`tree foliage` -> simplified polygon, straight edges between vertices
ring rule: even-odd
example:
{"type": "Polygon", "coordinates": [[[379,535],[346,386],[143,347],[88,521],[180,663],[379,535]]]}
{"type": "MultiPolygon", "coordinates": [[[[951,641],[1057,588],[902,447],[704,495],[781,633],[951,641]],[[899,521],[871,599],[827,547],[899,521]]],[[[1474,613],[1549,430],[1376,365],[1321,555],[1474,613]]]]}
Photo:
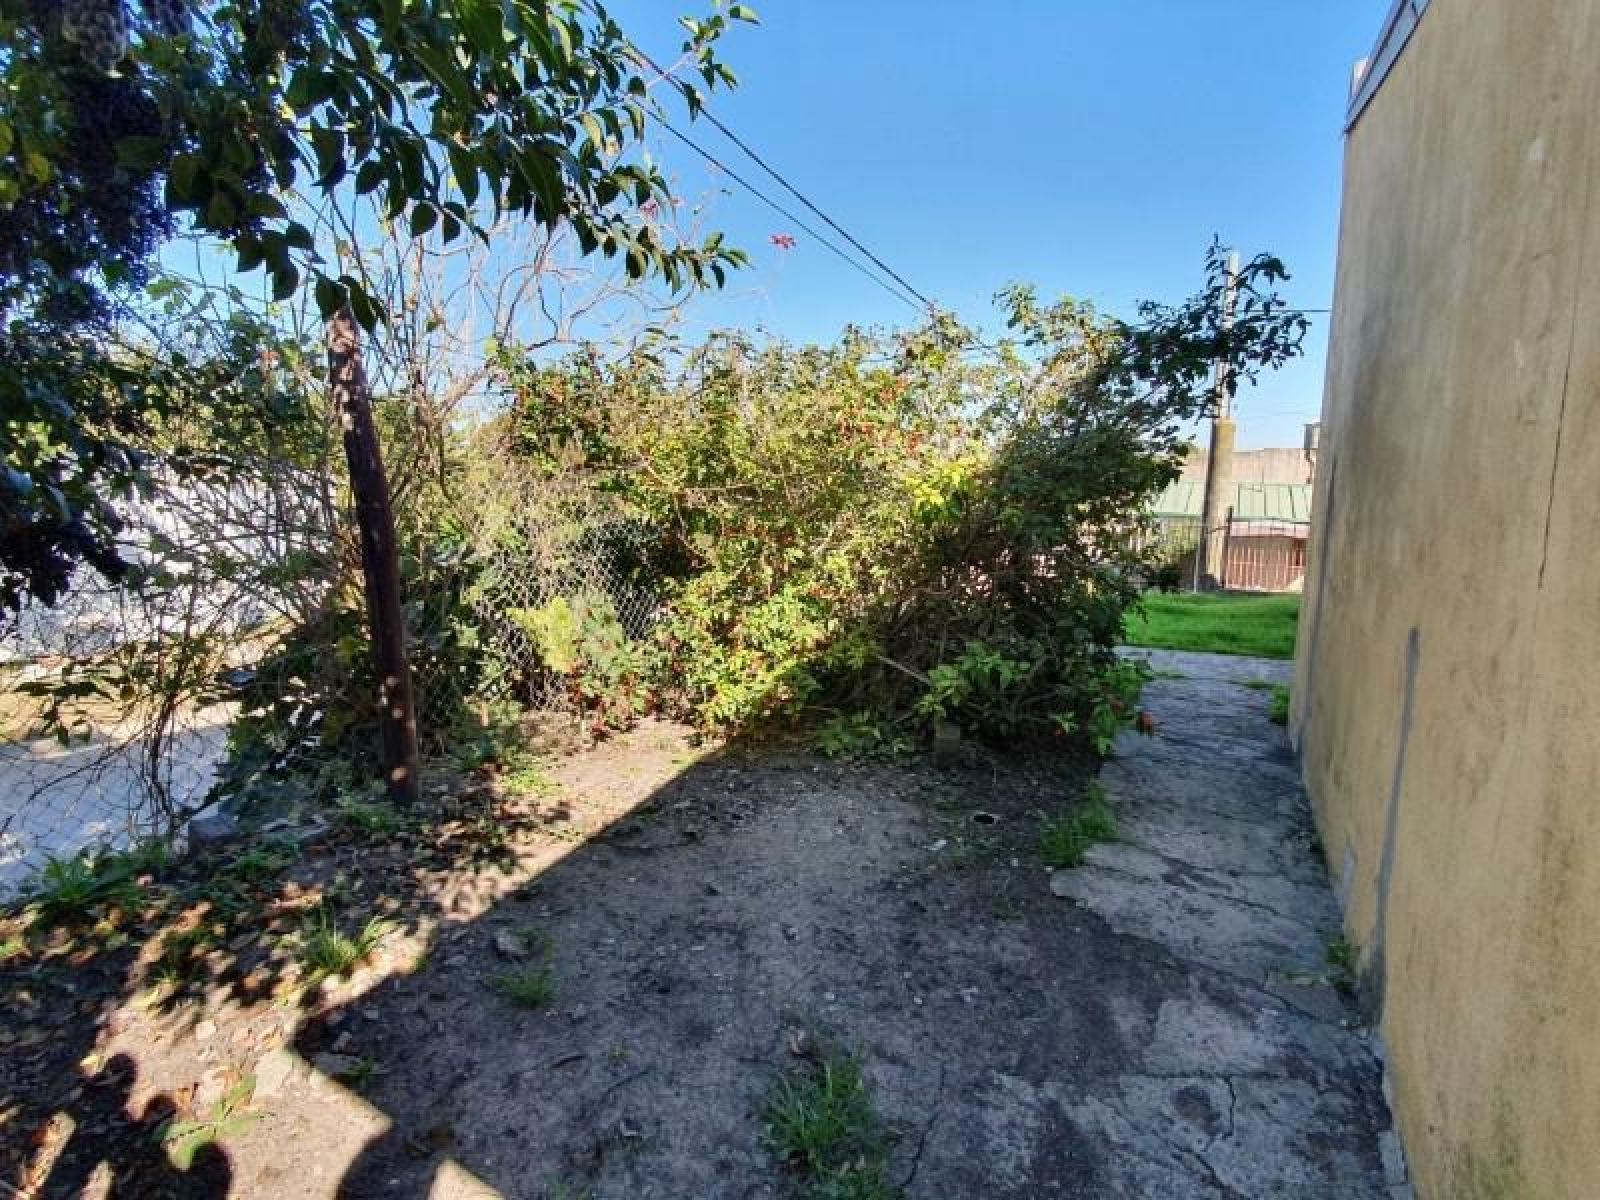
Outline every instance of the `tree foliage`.
{"type": "MultiPolygon", "coordinates": [[[[387,314],[360,271],[353,244],[391,222],[415,236],[480,237],[506,214],[572,229],[584,250],[618,259],[635,278],[658,273],[673,287],[718,282],[741,257],[714,235],[697,244],[673,240],[644,214],[672,201],[664,175],[635,149],[650,111],[652,82],[621,29],[595,0],[241,0],[208,7],[161,0],[131,16],[121,0],[0,0],[0,338],[0,397],[5,419],[6,461],[0,480],[0,606],[13,609],[29,595],[51,600],[81,557],[116,571],[114,494],[139,476],[138,440],[154,399],[110,364],[101,337],[121,300],[142,284],[153,253],[178,220],[233,247],[239,272],[264,271],[280,301],[308,283],[324,316],[346,305],[371,329],[387,314]]],[[[751,16],[737,4],[700,20],[685,19],[684,72],[667,83],[698,105],[700,90],[732,82],[713,50],[729,21],[751,16]]]]}

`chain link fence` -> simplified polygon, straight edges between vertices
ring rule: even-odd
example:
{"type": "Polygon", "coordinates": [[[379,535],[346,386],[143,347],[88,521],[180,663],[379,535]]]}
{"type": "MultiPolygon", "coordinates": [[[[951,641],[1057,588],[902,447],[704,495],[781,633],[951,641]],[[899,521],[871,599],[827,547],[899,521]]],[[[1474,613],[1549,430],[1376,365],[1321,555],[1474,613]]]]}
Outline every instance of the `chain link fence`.
{"type": "MultiPolygon", "coordinates": [[[[125,848],[148,836],[173,834],[216,798],[230,771],[230,738],[241,716],[240,697],[295,637],[315,661],[361,655],[326,618],[342,597],[348,606],[354,560],[337,485],[316,476],[286,471],[282,478],[241,486],[161,483],[129,513],[125,552],[140,567],[137,586],[119,587],[85,571],[61,605],[28,609],[0,633],[0,897],[15,894],[44,863],[93,847],[125,848]]],[[[450,484],[404,501],[418,511],[402,511],[408,623],[425,754],[448,754],[458,714],[492,708],[559,712],[573,708],[571,662],[597,629],[630,646],[647,638],[659,608],[648,565],[653,538],[649,525],[581,482],[555,483],[532,477],[511,457],[480,454],[451,471],[450,484]]],[[[257,768],[293,789],[311,772],[337,766],[342,750],[328,732],[338,713],[296,712],[275,734],[282,742],[257,768]]]]}

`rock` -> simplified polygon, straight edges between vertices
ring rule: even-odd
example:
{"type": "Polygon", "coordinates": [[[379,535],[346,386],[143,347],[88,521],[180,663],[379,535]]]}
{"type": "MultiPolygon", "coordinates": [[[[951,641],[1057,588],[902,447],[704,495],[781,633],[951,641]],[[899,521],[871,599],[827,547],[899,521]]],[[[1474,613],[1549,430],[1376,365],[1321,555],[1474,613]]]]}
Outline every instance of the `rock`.
{"type": "Polygon", "coordinates": [[[529,950],[524,938],[513,932],[506,930],[495,932],[493,939],[493,945],[497,952],[508,959],[519,960],[528,958],[529,950]]]}
{"type": "Polygon", "coordinates": [[[960,728],[951,722],[940,720],[935,722],[932,743],[932,755],[934,763],[939,766],[947,766],[958,765],[962,758],[962,745],[960,728]]]}
{"type": "Polygon", "coordinates": [[[193,1035],[197,1041],[205,1041],[215,1036],[217,1029],[216,1021],[206,1019],[199,1022],[194,1028],[193,1035]]]}
{"type": "Polygon", "coordinates": [[[242,832],[237,822],[231,815],[220,811],[215,811],[192,818],[187,827],[188,844],[193,851],[217,848],[237,840],[242,832]]]}
{"type": "Polygon", "coordinates": [[[345,1078],[357,1072],[362,1061],[354,1055],[330,1052],[321,1052],[313,1056],[312,1063],[319,1071],[332,1078],[345,1078]]]}
{"type": "Polygon", "coordinates": [[[258,1059],[254,1067],[255,1085],[255,1095],[258,1099],[279,1095],[291,1082],[300,1061],[287,1049],[279,1047],[269,1051],[258,1059]]]}
{"type": "Polygon", "coordinates": [[[1067,869],[1058,869],[1051,872],[1049,882],[1049,889],[1052,895],[1063,898],[1072,898],[1076,896],[1076,889],[1072,871],[1067,869]]]}

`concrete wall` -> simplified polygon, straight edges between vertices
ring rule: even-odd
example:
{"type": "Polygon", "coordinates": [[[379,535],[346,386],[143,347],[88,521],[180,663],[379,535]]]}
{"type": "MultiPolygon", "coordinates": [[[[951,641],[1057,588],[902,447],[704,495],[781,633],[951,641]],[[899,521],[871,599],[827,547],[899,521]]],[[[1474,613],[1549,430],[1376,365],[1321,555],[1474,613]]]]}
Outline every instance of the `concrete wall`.
{"type": "MultiPolygon", "coordinates": [[[[1300,447],[1235,451],[1231,479],[1238,483],[1282,483],[1305,484],[1311,480],[1312,471],[1300,447]]],[[[1185,460],[1180,478],[1189,481],[1203,481],[1207,473],[1208,462],[1205,446],[1193,447],[1185,460]]]]}
{"type": "Polygon", "coordinates": [[[1432,0],[1397,64],[1347,137],[1339,268],[1292,724],[1332,870],[1347,904],[1347,924],[1388,1049],[1396,1112],[1422,1197],[1600,1197],[1600,196],[1600,4],[1592,0],[1432,0]]]}

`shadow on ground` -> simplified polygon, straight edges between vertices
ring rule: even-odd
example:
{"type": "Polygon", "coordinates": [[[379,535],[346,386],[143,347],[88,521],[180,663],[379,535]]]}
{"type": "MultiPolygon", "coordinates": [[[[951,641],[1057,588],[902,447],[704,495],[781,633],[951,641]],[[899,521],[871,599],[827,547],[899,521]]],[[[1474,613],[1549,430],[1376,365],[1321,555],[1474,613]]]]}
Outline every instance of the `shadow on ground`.
{"type": "MultiPolygon", "coordinates": [[[[1375,1063],[1338,991],[1303,971],[1304,946],[1285,947],[1300,994],[1272,994],[1253,961],[1232,972],[1064,895],[1033,855],[1038,819],[1082,790],[1083,766],[1066,760],[977,761],[943,772],[924,765],[844,765],[773,751],[694,758],[679,730],[650,725],[564,765],[557,795],[508,837],[508,858],[473,871],[411,866],[407,895],[367,892],[376,907],[391,901],[401,925],[374,969],[292,1008],[262,992],[211,995],[156,1018],[104,1006],[84,1052],[137,1058],[140,1086],[113,1094],[135,1112],[149,1091],[200,1075],[213,1095],[235,1077],[252,1080],[251,1125],[223,1135],[202,1166],[238,1194],[749,1199],[789,1195],[793,1182],[762,1141],[761,1108],[777,1076],[792,1068],[795,1030],[862,1056],[873,1100],[896,1131],[890,1175],[909,1197],[1385,1195],[1377,1135],[1387,1124],[1375,1063]],[[540,1008],[516,1007],[497,986],[507,971],[548,969],[551,996],[540,1008]]],[[[325,884],[359,871],[373,852],[347,848],[319,866],[325,884]]],[[[82,1097],[60,1096],[30,1109],[82,1112],[82,1097]]],[[[83,1173],[71,1154],[55,1169],[83,1173]]],[[[56,1195],[57,1173],[36,1195],[56,1195]]]]}

